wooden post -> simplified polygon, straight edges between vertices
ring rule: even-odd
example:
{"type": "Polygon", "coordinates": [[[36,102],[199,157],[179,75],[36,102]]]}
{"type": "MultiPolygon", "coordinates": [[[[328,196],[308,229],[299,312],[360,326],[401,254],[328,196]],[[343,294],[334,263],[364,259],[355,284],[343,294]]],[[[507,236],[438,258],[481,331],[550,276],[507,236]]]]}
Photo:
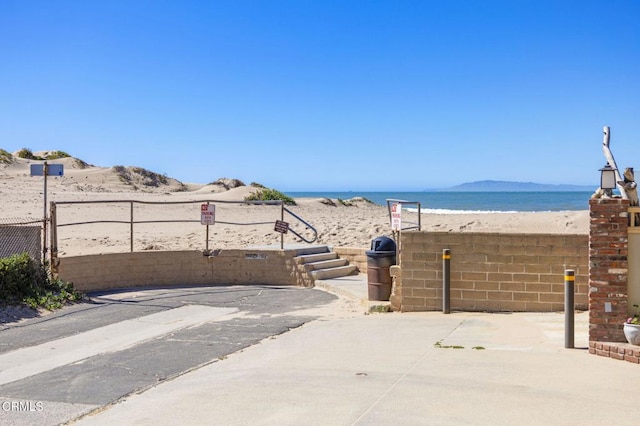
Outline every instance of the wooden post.
{"type": "Polygon", "coordinates": [[[628,196],[626,192],[626,189],[623,184],[622,178],[621,176],[614,158],[609,146],[610,142],[610,127],[606,125],[603,129],[604,136],[603,137],[603,152],[606,159],[608,163],[615,171],[617,187],[620,192],[623,199],[628,199],[628,196]]]}
{"type": "Polygon", "coordinates": [[[624,178],[622,182],[618,182],[618,184],[622,184],[628,197],[630,206],[638,206],[639,204],[638,200],[637,185],[635,181],[633,168],[627,167],[624,172],[623,175],[624,178]]]}
{"type": "MultiPolygon", "coordinates": [[[[624,187],[628,196],[629,202],[629,206],[632,207],[638,206],[639,204],[637,189],[637,184],[634,178],[634,172],[633,168],[627,167],[624,172],[624,181],[620,182],[624,187]]],[[[640,214],[636,213],[631,213],[629,217],[629,225],[632,226],[637,223],[640,223],[640,214]]]]}

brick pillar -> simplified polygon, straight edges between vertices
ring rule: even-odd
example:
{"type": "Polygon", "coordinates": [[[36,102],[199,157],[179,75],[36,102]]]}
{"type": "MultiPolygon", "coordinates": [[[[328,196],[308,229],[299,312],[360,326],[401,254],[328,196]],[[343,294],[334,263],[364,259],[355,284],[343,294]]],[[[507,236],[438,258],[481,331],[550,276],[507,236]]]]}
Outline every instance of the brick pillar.
{"type": "Polygon", "coordinates": [[[623,324],[627,316],[628,292],[627,284],[628,266],[628,212],[629,202],[620,198],[589,199],[590,215],[589,260],[589,340],[604,342],[626,342],[622,329],[623,324]]]}

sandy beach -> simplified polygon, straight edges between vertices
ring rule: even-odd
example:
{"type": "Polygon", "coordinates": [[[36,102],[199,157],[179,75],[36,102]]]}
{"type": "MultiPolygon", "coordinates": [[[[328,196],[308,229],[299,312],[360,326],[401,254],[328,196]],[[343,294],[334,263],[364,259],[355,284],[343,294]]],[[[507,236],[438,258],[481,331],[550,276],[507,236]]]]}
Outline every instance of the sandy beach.
{"type": "MultiPolygon", "coordinates": [[[[206,227],[200,224],[200,205],[207,200],[216,205],[216,224],[209,228],[209,248],[233,248],[280,243],[280,236],[273,231],[274,222],[281,217],[281,207],[243,204],[245,197],[260,188],[242,185],[231,179],[220,179],[217,184],[188,184],[135,167],[120,168],[92,166],[73,158],[56,159],[55,163],[64,165],[64,176],[49,176],[47,180],[48,202],[126,200],[145,202],[169,202],[173,204],[134,204],[134,221],[174,220],[193,220],[187,224],[179,222],[136,224],[134,228],[134,250],[204,250],[206,243],[206,227]]],[[[340,247],[368,248],[372,239],[378,236],[392,234],[387,208],[356,199],[347,206],[334,199],[300,198],[289,209],[317,229],[317,243],[340,247]]],[[[421,214],[422,229],[427,231],[560,234],[588,234],[589,216],[586,211],[528,213],[421,214]]],[[[0,164],[0,198],[3,204],[0,219],[4,224],[15,219],[41,219],[44,213],[44,177],[30,176],[30,165],[43,162],[13,157],[0,164]]],[[[126,224],[103,223],[59,227],[58,244],[60,256],[120,252],[129,251],[130,226],[126,224]]],[[[130,202],[102,204],[58,205],[58,224],[104,220],[128,221],[131,214],[130,202]]],[[[313,234],[289,215],[284,218],[296,230],[308,238],[313,234]]],[[[417,213],[403,213],[403,221],[417,223],[417,213]]],[[[285,243],[300,242],[290,233],[285,236],[285,243]]]]}

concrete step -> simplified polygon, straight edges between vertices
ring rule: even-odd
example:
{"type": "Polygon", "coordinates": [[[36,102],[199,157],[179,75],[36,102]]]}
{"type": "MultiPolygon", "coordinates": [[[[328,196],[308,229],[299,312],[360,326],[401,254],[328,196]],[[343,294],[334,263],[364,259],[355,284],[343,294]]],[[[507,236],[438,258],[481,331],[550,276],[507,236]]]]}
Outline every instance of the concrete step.
{"type": "Polygon", "coordinates": [[[327,269],[339,267],[347,265],[348,261],[344,259],[338,258],[337,255],[335,259],[321,261],[310,263],[304,264],[307,271],[327,269]]]}
{"type": "Polygon", "coordinates": [[[333,268],[314,270],[310,272],[312,276],[315,280],[330,279],[335,278],[342,277],[354,274],[356,271],[356,267],[353,265],[342,266],[333,268]]]}
{"type": "Polygon", "coordinates": [[[311,246],[296,248],[294,249],[296,256],[312,255],[315,254],[326,253],[330,252],[330,250],[328,246],[324,245],[321,245],[317,246],[311,246]]]}
{"type": "Polygon", "coordinates": [[[325,252],[327,253],[322,253],[305,255],[301,255],[296,257],[299,263],[306,264],[323,261],[328,260],[332,260],[338,258],[337,254],[333,252],[325,252]]]}

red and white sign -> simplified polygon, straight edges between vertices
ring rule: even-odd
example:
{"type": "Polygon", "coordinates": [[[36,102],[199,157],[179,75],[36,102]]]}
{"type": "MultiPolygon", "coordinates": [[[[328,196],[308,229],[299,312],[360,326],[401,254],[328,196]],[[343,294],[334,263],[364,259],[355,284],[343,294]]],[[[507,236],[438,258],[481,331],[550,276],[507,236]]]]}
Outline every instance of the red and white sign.
{"type": "Polygon", "coordinates": [[[401,229],[401,204],[399,203],[392,203],[390,209],[391,207],[391,222],[392,230],[395,231],[400,231],[401,229]]]}
{"type": "Polygon", "coordinates": [[[204,225],[214,225],[215,223],[215,205],[211,204],[202,204],[201,207],[201,224],[204,225]]]}

